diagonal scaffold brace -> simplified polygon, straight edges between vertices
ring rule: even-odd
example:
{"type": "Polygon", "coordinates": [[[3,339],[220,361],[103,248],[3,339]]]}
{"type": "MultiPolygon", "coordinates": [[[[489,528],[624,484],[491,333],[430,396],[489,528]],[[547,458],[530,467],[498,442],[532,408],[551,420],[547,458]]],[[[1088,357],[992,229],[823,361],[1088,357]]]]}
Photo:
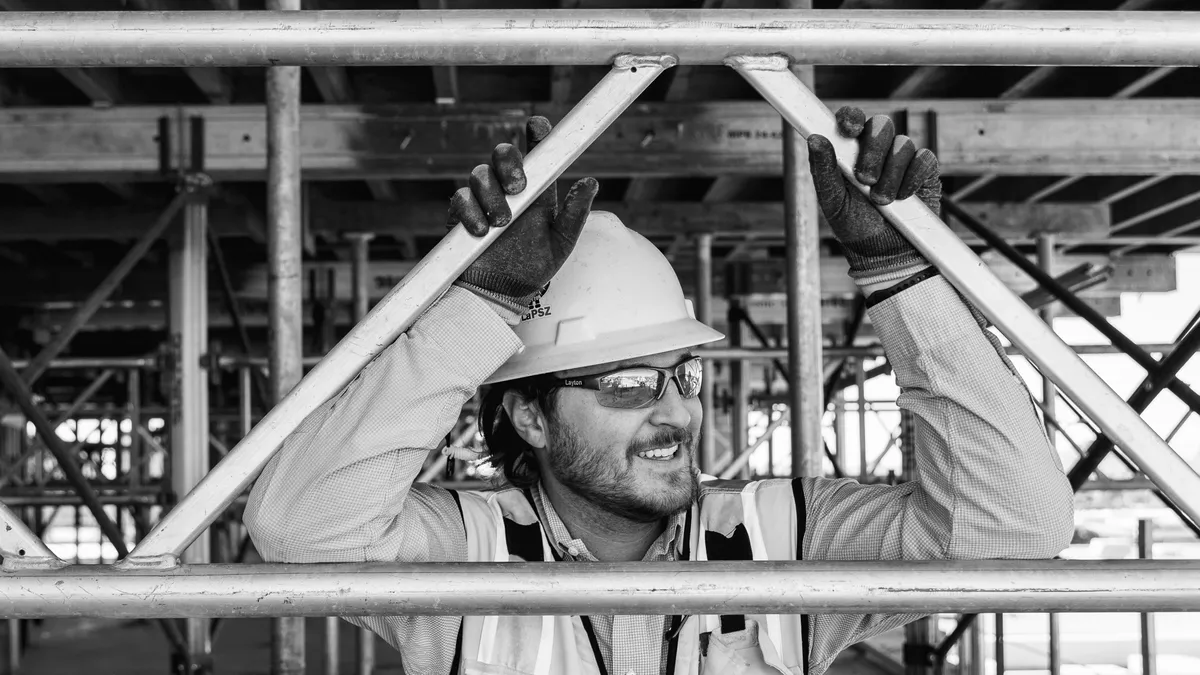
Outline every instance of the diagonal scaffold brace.
{"type": "MultiPolygon", "coordinates": [[[[878,207],[882,215],[901,233],[965,296],[1068,396],[1084,410],[1193,521],[1200,513],[1200,475],[1145,423],[1146,422],[1065,344],[1022,300],[991,273],[983,262],[920,200],[915,197],[878,207]]],[[[788,58],[781,56],[736,56],[725,62],[737,71],[802,135],[820,134],[828,138],[835,148],[839,164],[848,181],[866,194],[869,189],[854,181],[853,171],[857,158],[857,141],[840,136],[833,113],[789,70],[788,58]]]]}
{"type": "MultiPolygon", "coordinates": [[[[334,396],[417,319],[503,231],[498,229],[476,239],[459,224],[370,312],[285,398],[260,421],[243,440],[176,505],[117,567],[125,569],[177,567],[181,552],[214,521],[255,478],[287,438],[309,414],[334,396]]],[[[520,194],[506,197],[515,219],[592,144],[601,133],[666,69],[676,64],[674,56],[618,56],[609,72],[525,159],[528,187],[520,194]]]]}

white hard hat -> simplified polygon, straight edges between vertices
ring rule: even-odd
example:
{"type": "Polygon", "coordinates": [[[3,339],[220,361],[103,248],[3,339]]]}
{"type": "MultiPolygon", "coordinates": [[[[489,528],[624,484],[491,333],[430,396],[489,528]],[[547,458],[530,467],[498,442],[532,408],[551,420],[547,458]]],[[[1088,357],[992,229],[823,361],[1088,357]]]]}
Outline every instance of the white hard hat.
{"type": "Polygon", "coordinates": [[[675,272],[663,254],[643,236],[625,227],[614,214],[592,211],[571,255],[515,329],[525,348],[502,365],[484,384],[625,360],[722,340],[723,335],[695,319],[691,302],[685,298],[675,272]]]}

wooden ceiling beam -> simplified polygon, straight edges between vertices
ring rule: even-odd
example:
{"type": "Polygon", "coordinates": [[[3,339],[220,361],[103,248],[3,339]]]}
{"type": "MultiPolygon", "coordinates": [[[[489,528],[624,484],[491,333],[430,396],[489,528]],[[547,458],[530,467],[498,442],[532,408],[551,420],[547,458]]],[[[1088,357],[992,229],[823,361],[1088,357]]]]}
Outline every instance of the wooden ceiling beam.
{"type": "MultiPolygon", "coordinates": [[[[594,209],[613,212],[630,227],[649,236],[670,236],[708,232],[734,237],[783,235],[783,205],[777,202],[597,202],[594,209]]],[[[158,214],[155,209],[139,206],[74,208],[68,200],[48,206],[0,209],[0,241],[25,241],[104,240],[139,236],[158,214]]],[[[309,227],[312,234],[333,237],[356,230],[391,236],[441,237],[444,233],[445,200],[389,202],[369,201],[339,202],[313,198],[310,204],[309,227]]],[[[1102,239],[1111,226],[1109,209],[1100,205],[1056,203],[1017,204],[966,203],[962,205],[1006,238],[1025,239],[1042,232],[1052,232],[1070,239],[1102,239]]],[[[260,217],[247,206],[232,206],[218,202],[210,207],[210,224],[218,236],[250,236],[250,229],[260,217]]]]}
{"type": "MultiPolygon", "coordinates": [[[[831,109],[850,103],[866,110],[905,111],[909,117],[909,133],[921,146],[937,146],[944,175],[1141,175],[1193,171],[1200,159],[1200,99],[1146,99],[1118,100],[1064,99],[1015,101],[999,105],[993,100],[829,101],[831,109]]],[[[160,180],[158,119],[205,118],[207,169],[216,180],[262,180],[266,169],[265,109],[261,106],[138,106],[115,108],[66,108],[0,110],[0,183],[160,180]]],[[[498,144],[518,137],[529,114],[542,114],[555,121],[565,115],[568,106],[545,103],[505,103],[448,108],[429,104],[384,106],[308,105],[302,111],[303,170],[310,180],[427,179],[462,178],[498,144]]],[[[773,176],[782,170],[779,114],[765,102],[645,103],[626,111],[568,171],[567,177],[773,176]]],[[[186,138],[173,138],[173,147],[186,147],[186,138]]]]}

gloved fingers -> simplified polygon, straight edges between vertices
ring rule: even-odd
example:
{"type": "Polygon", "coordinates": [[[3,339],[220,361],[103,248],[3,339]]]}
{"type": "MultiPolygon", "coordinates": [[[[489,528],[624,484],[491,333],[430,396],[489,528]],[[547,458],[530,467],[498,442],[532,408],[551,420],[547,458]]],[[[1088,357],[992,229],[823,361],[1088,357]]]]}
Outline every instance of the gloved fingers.
{"type": "Polygon", "coordinates": [[[884,115],[876,115],[867,120],[863,132],[859,137],[859,153],[855,169],[855,177],[862,184],[872,186],[878,181],[886,160],[891,151],[896,129],[890,118],[884,115]]]}
{"type": "Polygon", "coordinates": [[[528,118],[526,125],[526,153],[530,152],[543,140],[548,136],[552,128],[551,124],[547,118],[539,115],[528,118]]]}
{"type": "Polygon", "coordinates": [[[940,192],[940,169],[937,157],[931,150],[926,148],[918,151],[910,162],[897,194],[897,199],[905,199],[917,193],[924,188],[932,186],[938,187],[940,192]]]}
{"type": "Polygon", "coordinates": [[[864,111],[858,107],[850,106],[843,106],[835,113],[835,117],[839,131],[844,137],[851,138],[858,138],[865,128],[866,118],[864,111]]]}
{"type": "Polygon", "coordinates": [[[586,177],[575,182],[568,190],[561,212],[555,220],[555,230],[565,239],[573,245],[584,226],[599,188],[598,180],[591,177],[586,177]]]}
{"type": "Polygon", "coordinates": [[[848,193],[846,183],[838,164],[834,148],[828,139],[818,134],[808,136],[809,159],[810,167],[819,205],[827,219],[835,219],[840,215],[848,202],[848,193]]]}
{"type": "Polygon", "coordinates": [[[452,197],[447,216],[447,225],[452,227],[460,222],[468,232],[474,236],[483,236],[488,232],[489,226],[485,213],[472,194],[471,188],[464,187],[457,190],[452,197]]]}
{"type": "Polygon", "coordinates": [[[877,182],[872,187],[870,191],[870,198],[875,204],[884,205],[889,204],[897,199],[898,192],[909,166],[917,152],[915,144],[910,138],[904,135],[898,135],[894,138],[891,150],[877,182]]]}
{"type": "Polygon", "coordinates": [[[498,177],[501,187],[507,195],[514,195],[523,191],[527,185],[527,179],[523,167],[523,155],[514,145],[507,143],[501,143],[494,148],[491,156],[492,172],[498,177]]]}
{"type": "Polygon", "coordinates": [[[499,179],[488,165],[482,164],[475,167],[472,171],[469,178],[469,186],[474,197],[486,216],[488,223],[493,227],[505,227],[511,222],[512,214],[499,179]]]}

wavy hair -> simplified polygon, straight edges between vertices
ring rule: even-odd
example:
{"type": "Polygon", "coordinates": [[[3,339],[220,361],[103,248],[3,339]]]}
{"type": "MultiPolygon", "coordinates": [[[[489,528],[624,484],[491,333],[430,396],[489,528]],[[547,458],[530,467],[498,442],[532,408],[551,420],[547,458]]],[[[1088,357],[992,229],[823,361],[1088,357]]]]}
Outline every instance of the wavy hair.
{"type": "Polygon", "coordinates": [[[548,419],[552,418],[558,388],[548,383],[543,377],[537,376],[493,384],[484,391],[480,406],[479,417],[488,455],[486,460],[489,465],[503,474],[508,483],[517,488],[524,489],[531,487],[539,481],[541,473],[533,448],[517,432],[503,405],[503,397],[510,390],[527,401],[535,400],[548,419]]]}

